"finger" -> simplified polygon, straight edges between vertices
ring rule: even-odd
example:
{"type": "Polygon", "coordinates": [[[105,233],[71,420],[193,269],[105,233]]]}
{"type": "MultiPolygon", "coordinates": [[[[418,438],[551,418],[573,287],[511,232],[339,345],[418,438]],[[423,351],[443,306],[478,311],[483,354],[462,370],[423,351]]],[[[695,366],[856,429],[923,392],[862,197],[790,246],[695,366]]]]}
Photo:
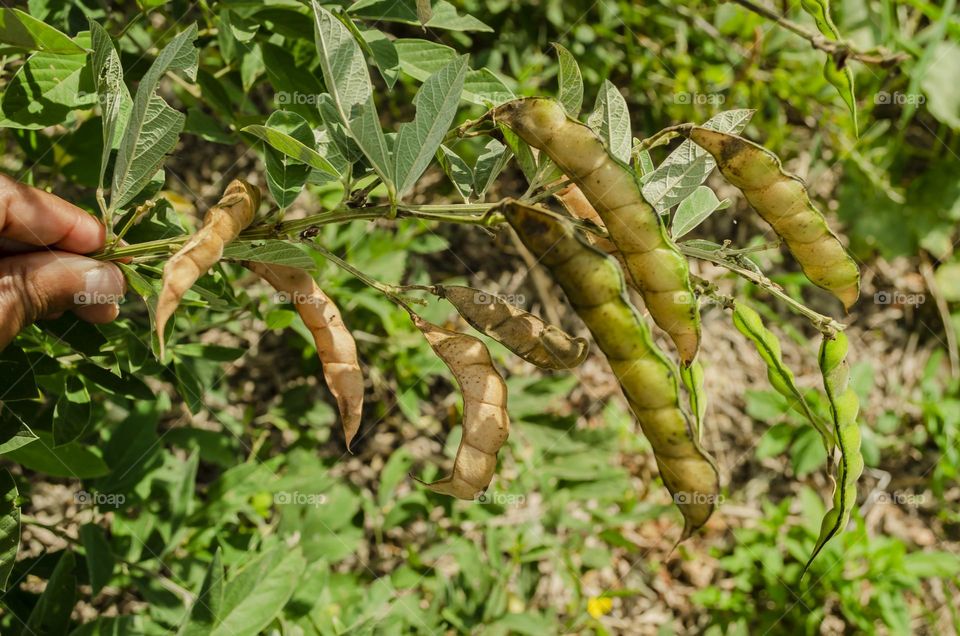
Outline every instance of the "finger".
{"type": "Polygon", "coordinates": [[[43,251],[0,259],[0,349],[10,342],[20,330],[38,318],[71,309],[80,317],[95,322],[106,322],[116,317],[119,303],[125,292],[125,281],[121,272],[115,265],[64,252],[43,251]]]}
{"type": "Polygon", "coordinates": [[[105,229],[99,221],[81,209],[54,195],[18,182],[5,175],[0,175],[0,237],[37,246],[46,245],[77,253],[90,253],[102,247],[105,240],[105,229]]]}

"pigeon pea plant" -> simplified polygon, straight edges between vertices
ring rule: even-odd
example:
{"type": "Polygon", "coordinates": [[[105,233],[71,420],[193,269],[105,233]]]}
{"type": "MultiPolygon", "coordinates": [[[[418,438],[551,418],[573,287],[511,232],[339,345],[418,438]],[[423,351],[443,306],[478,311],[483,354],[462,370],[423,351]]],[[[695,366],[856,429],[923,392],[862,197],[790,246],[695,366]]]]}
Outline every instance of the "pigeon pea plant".
{"type": "MultiPolygon", "coordinates": [[[[308,6],[286,3],[221,9],[206,26],[187,25],[156,50],[144,46],[134,23],[112,35],[102,14],[91,13],[88,29],[71,37],[17,9],[3,9],[0,40],[25,57],[2,96],[3,121],[32,153],[42,152],[38,131],[52,126],[77,127],[103,148],[96,167],[71,166],[78,185],[91,187],[96,213],[108,229],[107,246],[92,257],[118,263],[154,325],[148,346],[130,326],[104,335],[73,323],[33,328],[1,354],[4,377],[0,455],[31,470],[99,480],[103,490],[124,490],[122,468],[137,462],[122,454],[105,458],[91,447],[101,433],[94,423],[105,416],[92,394],[101,389],[123,400],[127,411],[157,397],[140,373],[172,380],[192,411],[201,410],[203,388],[192,358],[225,361],[231,354],[200,342],[205,327],[186,318],[183,308],[204,306],[235,317],[246,301],[231,262],[246,267],[290,299],[314,339],[328,387],[338,402],[347,447],[356,447],[370,431],[361,418],[364,384],[348,311],[342,314],[316,277],[317,263],[332,263],[402,308],[455,378],[463,394],[463,435],[450,476],[426,485],[437,492],[471,500],[488,488],[509,429],[506,386],[482,340],[428,322],[417,312],[424,292],[450,301],[467,322],[528,362],[547,369],[570,369],[587,358],[588,344],[488,291],[436,284],[387,284],[325,246],[326,228],[361,221],[448,223],[485,235],[514,231],[559,285],[611,366],[655,455],[664,482],[685,519],[684,539],[707,522],[720,499],[720,475],[700,441],[707,396],[696,356],[701,344],[699,312],[702,299],[717,300],[767,365],[771,384],[815,428],[836,465],[836,494],[811,558],[848,523],[861,468],[856,395],[847,388],[845,325],[788,294],[755,265],[750,254],[778,244],[748,248],[683,237],[727,204],[703,183],[715,166],[751,203],[791,250],[811,280],[851,306],[859,292],[859,272],[797,178],[784,174],[775,155],[738,136],[751,118],[751,110],[723,111],[704,123],[675,125],[643,140],[634,137],[624,97],[607,81],[585,122],[579,121],[584,89],[576,59],[560,45],[558,97],[517,97],[507,81],[442,45],[420,38],[392,39],[366,24],[381,20],[468,33],[485,25],[443,3],[392,6],[362,0],[346,11],[313,1],[308,6]],[[211,143],[247,144],[262,157],[271,210],[261,210],[261,191],[243,180],[232,182],[196,232],[187,232],[174,221],[174,199],[165,189],[164,162],[185,132],[211,143]],[[780,355],[779,343],[754,310],[690,272],[690,261],[704,261],[727,269],[779,299],[823,334],[820,360],[826,399],[809,401],[780,355]],[[384,131],[369,65],[389,89],[403,76],[420,82],[413,119],[384,131]],[[338,197],[330,209],[291,219],[285,214],[307,185],[338,197]],[[463,202],[418,204],[430,168],[445,174],[463,202]],[[498,177],[515,164],[527,180],[526,191],[497,200],[498,177]],[[266,115],[242,97],[266,78],[280,107],[266,115]],[[655,343],[642,308],[674,342],[679,365],[655,343]],[[658,167],[649,150],[681,137],[682,141],[658,167]],[[28,414],[45,395],[58,397],[35,423],[28,414]],[[153,63],[126,65],[131,40],[153,63]],[[165,78],[188,107],[186,114],[168,104],[165,78]],[[643,302],[631,300],[627,286],[638,292],[643,302]],[[238,69],[240,84],[225,77],[238,69]],[[829,404],[828,414],[810,404],[829,404]]],[[[238,579],[232,579],[219,615],[204,603],[223,591],[223,563],[215,553],[199,598],[187,595],[193,610],[166,622],[188,633],[250,633],[267,625],[244,623],[238,579]]],[[[18,549],[21,506],[15,478],[1,471],[0,584],[7,585],[18,549]]],[[[49,619],[44,600],[72,582],[73,555],[67,550],[51,573],[47,591],[26,619],[29,625],[49,619]]],[[[84,533],[82,547],[95,593],[112,577],[94,557],[105,539],[94,528],[84,533]]],[[[293,555],[270,556],[297,578],[293,555]]]]}

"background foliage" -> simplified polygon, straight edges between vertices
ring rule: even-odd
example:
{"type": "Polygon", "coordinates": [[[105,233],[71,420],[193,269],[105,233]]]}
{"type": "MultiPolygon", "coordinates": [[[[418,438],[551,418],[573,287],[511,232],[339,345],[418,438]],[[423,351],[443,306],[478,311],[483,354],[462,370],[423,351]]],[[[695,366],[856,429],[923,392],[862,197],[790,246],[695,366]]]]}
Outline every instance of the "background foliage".
{"type": "MultiPolygon", "coordinates": [[[[491,342],[496,359],[510,371],[512,436],[486,500],[465,504],[425,492],[406,475],[431,478],[460,441],[449,373],[393,304],[317,256],[323,289],[337,300],[358,340],[371,385],[358,455],[347,456],[307,331],[238,268],[227,263],[202,279],[179,316],[174,360],[163,367],[151,353],[149,307],[134,290],[117,323],[94,327],[67,316],[32,327],[0,354],[0,461],[4,465],[0,555],[9,556],[19,507],[23,538],[2,599],[0,629],[4,634],[209,633],[473,632],[525,633],[653,631],[956,632],[959,388],[950,371],[950,311],[960,299],[954,248],[960,214],[960,24],[954,3],[843,0],[832,7],[839,30],[863,49],[879,44],[911,55],[894,69],[850,63],[856,77],[861,136],[854,137],[848,108],[822,72],[825,53],[735,3],[625,2],[435,2],[426,30],[418,25],[415,3],[362,0],[345,14],[371,65],[372,96],[387,131],[414,118],[413,97],[430,74],[469,52],[459,119],[483,113],[482,101],[507,94],[556,94],[558,63],[550,42],[561,42],[580,63],[589,106],[609,81],[625,95],[635,136],[736,108],[757,109],[745,132],[785,157],[842,225],[865,269],[865,297],[847,320],[858,337],[853,381],[863,403],[867,477],[854,528],[828,546],[806,584],[798,576],[817,534],[828,484],[816,473],[825,460],[819,438],[761,381],[763,370],[719,309],[706,313],[705,365],[715,373],[706,435],[720,455],[728,498],[714,522],[670,556],[680,519],[657,484],[655,468],[605,366],[594,359],[575,374],[538,374],[491,342]]],[[[90,19],[115,38],[127,88],[119,88],[121,120],[154,57],[195,21],[199,59],[172,63],[187,72],[163,78],[158,95],[186,120],[164,174],[124,210],[163,192],[152,217],[127,235],[133,243],[183,234],[232,177],[257,175],[281,205],[312,212],[335,206],[343,190],[318,164],[306,171],[263,142],[264,126],[293,136],[323,123],[319,62],[306,7],[296,2],[142,3],[118,9],[91,2],[28,2],[29,15],[74,38],[64,40],[32,24],[36,41],[3,49],[3,170],[95,210],[104,129],[92,71],[76,44],[88,47],[90,19]]],[[[480,229],[405,220],[324,227],[321,243],[383,282],[469,282],[522,297],[521,304],[558,311],[524,275],[525,266],[508,240],[491,240],[480,229]]],[[[782,306],[759,294],[755,304],[778,332],[801,383],[812,384],[810,333],[786,320],[782,306]]],[[[759,232],[740,201],[693,232],[741,242],[759,232]]],[[[407,197],[418,204],[458,199],[462,191],[432,167],[407,197]]],[[[492,149],[480,138],[455,144],[453,153],[470,168],[492,149]]],[[[777,261],[775,280],[795,294],[809,294],[799,274],[777,261]]],[[[514,166],[493,187],[497,194],[516,194],[524,188],[514,166]]],[[[451,317],[447,307],[432,302],[423,314],[440,323],[451,317]]],[[[779,258],[765,253],[759,263],[767,270],[779,258]]],[[[797,6],[788,17],[812,25],[797,6]]]]}

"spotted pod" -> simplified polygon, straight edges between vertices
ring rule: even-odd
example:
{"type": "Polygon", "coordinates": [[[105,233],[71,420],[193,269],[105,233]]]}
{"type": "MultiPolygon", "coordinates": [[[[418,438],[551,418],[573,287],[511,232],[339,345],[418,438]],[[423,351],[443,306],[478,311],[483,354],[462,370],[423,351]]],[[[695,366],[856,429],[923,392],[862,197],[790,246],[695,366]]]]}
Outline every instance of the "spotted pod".
{"type": "Polygon", "coordinates": [[[569,369],[580,365],[585,359],[590,349],[585,339],[571,336],[555,326],[548,324],[537,316],[519,308],[496,295],[472,287],[451,285],[435,285],[434,289],[437,295],[448,300],[471,326],[495,339],[521,358],[539,367],[547,369],[569,369]]]}
{"type": "Polygon", "coordinates": [[[497,465],[497,453],[507,439],[509,431],[506,384],[495,368],[488,350],[480,340],[472,336],[441,328],[411,313],[411,317],[434,351],[450,370],[460,387],[464,400],[463,433],[451,474],[437,481],[424,484],[429,490],[463,499],[474,499],[488,487],[497,465]]]}
{"type": "Polygon", "coordinates": [[[327,386],[337,402],[345,437],[348,450],[360,426],[364,395],[364,377],[360,367],[355,340],[343,321],[338,307],[320,288],[310,273],[302,269],[275,264],[245,261],[244,266],[260,276],[293,304],[304,323],[312,334],[327,386]]]}
{"type": "Polygon", "coordinates": [[[258,188],[238,178],[229,184],[221,200],[206,212],[202,226],[164,266],[162,278],[162,286],[156,308],[155,323],[160,345],[160,358],[164,357],[165,344],[164,331],[166,323],[176,310],[183,296],[199,278],[221,259],[225,245],[234,240],[243,229],[250,225],[260,204],[260,192],[258,188]]]}
{"type": "Polygon", "coordinates": [[[783,240],[809,280],[837,297],[848,311],[859,297],[860,274],[858,266],[829,227],[823,215],[812,203],[802,180],[783,171],[780,161],[776,155],[761,146],[739,136],[699,127],[691,127],[687,133],[690,139],[713,156],[723,176],[733,185],[740,189],[749,203],[783,240]]]}
{"type": "Polygon", "coordinates": [[[551,273],[607,358],[645,435],[650,441],[663,480],[685,518],[684,538],[703,525],[711,515],[719,495],[719,479],[714,463],[699,444],[689,419],[680,407],[677,370],[653,342],[646,323],[626,297],[623,275],[616,261],[583,241],[571,225],[538,208],[512,201],[504,210],[505,216],[524,244],[551,273]]]}
{"type": "Polygon", "coordinates": [[[682,364],[687,365],[694,359],[699,348],[701,330],[697,302],[690,279],[687,260],[667,235],[663,224],[654,208],[645,201],[633,171],[610,154],[597,134],[587,126],[568,117],[559,102],[544,98],[524,98],[505,103],[493,111],[495,120],[506,125],[529,145],[542,151],[576,184],[598,213],[609,233],[611,240],[623,257],[627,274],[641,294],[652,318],[675,342],[682,364]]]}

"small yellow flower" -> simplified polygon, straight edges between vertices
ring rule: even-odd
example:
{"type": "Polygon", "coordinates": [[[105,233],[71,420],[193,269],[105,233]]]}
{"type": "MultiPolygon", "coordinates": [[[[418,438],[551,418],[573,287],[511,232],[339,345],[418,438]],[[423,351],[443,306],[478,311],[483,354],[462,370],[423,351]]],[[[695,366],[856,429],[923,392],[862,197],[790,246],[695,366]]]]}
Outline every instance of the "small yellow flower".
{"type": "Polygon", "coordinates": [[[597,619],[604,615],[609,613],[612,609],[612,599],[608,597],[592,597],[588,599],[587,606],[587,610],[591,617],[597,619]]]}

